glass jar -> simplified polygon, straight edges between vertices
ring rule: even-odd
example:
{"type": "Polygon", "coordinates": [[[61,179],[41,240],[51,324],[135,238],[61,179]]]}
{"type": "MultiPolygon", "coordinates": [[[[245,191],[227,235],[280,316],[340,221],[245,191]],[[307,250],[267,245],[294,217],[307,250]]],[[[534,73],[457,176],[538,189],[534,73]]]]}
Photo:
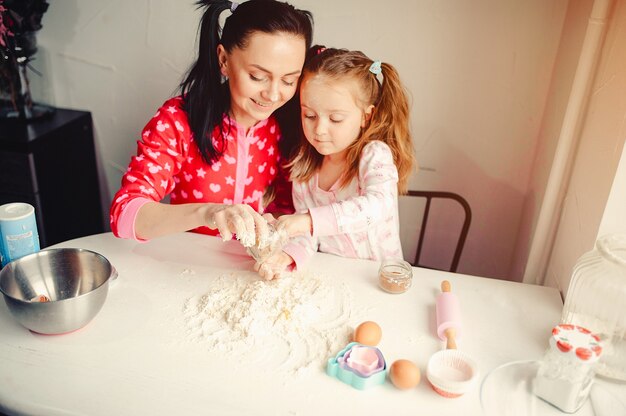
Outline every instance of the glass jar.
{"type": "Polygon", "coordinates": [[[534,394],[563,411],[569,413],[574,413],[583,405],[589,394],[594,378],[594,365],[602,353],[601,343],[597,335],[591,333],[588,329],[578,326],[566,324],[560,324],[553,329],[549,347],[542,360],[533,383],[533,390],[534,394]]]}
{"type": "Polygon", "coordinates": [[[409,263],[401,259],[387,259],[382,261],[379,270],[379,286],[387,292],[396,294],[405,292],[411,287],[412,281],[412,268],[409,263]]]}
{"type": "Polygon", "coordinates": [[[613,234],[602,237],[596,241],[595,249],[581,256],[575,265],[569,287],[566,295],[561,322],[583,326],[599,336],[604,346],[604,352],[597,366],[596,372],[603,376],[617,380],[626,381],[626,235],[613,234]]]}

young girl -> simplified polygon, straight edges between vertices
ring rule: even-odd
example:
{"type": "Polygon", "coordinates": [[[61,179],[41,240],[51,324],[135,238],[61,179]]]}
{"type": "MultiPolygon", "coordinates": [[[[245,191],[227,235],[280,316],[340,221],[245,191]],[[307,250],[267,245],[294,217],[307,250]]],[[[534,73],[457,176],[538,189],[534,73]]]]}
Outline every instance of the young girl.
{"type": "Polygon", "coordinates": [[[305,65],[300,91],[302,127],[306,140],[290,165],[293,184],[293,198],[296,214],[281,216],[276,223],[276,229],[285,231],[288,236],[297,236],[284,246],[282,251],[255,265],[260,275],[267,279],[273,279],[292,264],[300,269],[316,251],[354,258],[378,260],[385,258],[403,258],[399,236],[398,193],[406,193],[408,179],[415,163],[412,141],[409,131],[408,100],[396,70],[391,65],[372,60],[360,52],[316,47],[317,53],[305,65]]]}
{"type": "Polygon", "coordinates": [[[275,111],[291,100],[295,93],[307,50],[312,42],[312,17],[309,12],[296,9],[288,3],[272,0],[250,0],[240,4],[226,0],[201,0],[196,3],[204,9],[200,29],[198,56],[180,87],[181,94],[165,102],[144,128],[136,156],[132,158],[110,210],[112,231],[118,237],[144,240],[167,234],[189,230],[214,235],[219,232],[224,239],[230,239],[235,232],[246,246],[267,234],[267,222],[258,212],[268,211],[268,187],[276,190],[275,208],[290,209],[291,193],[286,178],[281,178],[281,157],[288,157],[297,140],[297,136],[286,131],[285,118],[275,111]],[[229,12],[222,29],[219,24],[220,14],[229,12]],[[159,202],[167,195],[171,196],[169,204],[159,202]],[[279,190],[286,189],[281,205],[279,190]]]}

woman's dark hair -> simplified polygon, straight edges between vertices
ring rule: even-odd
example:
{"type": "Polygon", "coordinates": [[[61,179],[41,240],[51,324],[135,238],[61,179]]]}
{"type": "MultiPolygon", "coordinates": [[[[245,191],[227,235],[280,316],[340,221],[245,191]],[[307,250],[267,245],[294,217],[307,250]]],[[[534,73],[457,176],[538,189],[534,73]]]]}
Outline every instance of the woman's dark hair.
{"type": "MultiPolygon", "coordinates": [[[[235,48],[245,49],[250,35],[256,32],[269,33],[285,33],[303,36],[307,50],[312,42],[312,16],[310,12],[297,9],[287,3],[275,0],[249,0],[235,6],[235,10],[225,21],[223,29],[219,26],[219,16],[224,10],[234,9],[232,2],[227,0],[197,0],[198,8],[206,8],[200,23],[199,51],[196,62],[192,65],[180,87],[183,98],[183,107],[188,115],[189,123],[200,152],[207,163],[211,163],[221,156],[224,150],[224,131],[215,147],[210,136],[216,125],[221,131],[223,114],[229,110],[230,96],[228,84],[222,82],[216,49],[220,43],[228,53],[235,48]]],[[[283,137],[289,139],[281,141],[281,152],[285,157],[289,157],[297,143],[295,134],[300,117],[291,114],[300,109],[294,103],[297,98],[297,94],[288,102],[274,113],[280,125],[283,137]]]]}

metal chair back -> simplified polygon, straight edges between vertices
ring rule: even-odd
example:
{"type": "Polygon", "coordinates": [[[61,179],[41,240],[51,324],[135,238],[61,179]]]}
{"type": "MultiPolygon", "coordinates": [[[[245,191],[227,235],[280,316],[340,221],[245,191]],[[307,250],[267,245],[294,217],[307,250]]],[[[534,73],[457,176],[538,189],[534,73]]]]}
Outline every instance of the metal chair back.
{"type": "Polygon", "coordinates": [[[458,238],[456,244],[452,260],[450,267],[445,271],[456,272],[462,254],[469,229],[471,223],[472,215],[470,206],[466,200],[458,194],[450,192],[434,191],[425,191],[409,190],[406,196],[425,198],[425,205],[415,257],[412,266],[432,268],[420,263],[423,245],[428,223],[432,200],[439,199],[446,199],[456,201],[463,209],[465,214],[458,238]]]}

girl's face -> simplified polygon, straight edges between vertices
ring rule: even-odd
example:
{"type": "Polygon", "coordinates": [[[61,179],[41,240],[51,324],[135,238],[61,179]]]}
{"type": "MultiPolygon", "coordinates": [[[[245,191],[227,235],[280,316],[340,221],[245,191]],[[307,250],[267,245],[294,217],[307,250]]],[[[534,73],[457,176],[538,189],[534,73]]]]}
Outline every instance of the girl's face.
{"type": "Polygon", "coordinates": [[[364,111],[357,102],[358,82],[349,78],[338,80],[334,80],[320,74],[308,75],[303,80],[300,93],[301,105],[301,116],[304,133],[309,143],[322,155],[335,155],[341,158],[345,155],[346,149],[359,137],[361,130],[365,125],[371,114],[373,106],[369,106],[364,111]]]}
{"type": "Polygon", "coordinates": [[[298,81],[305,58],[305,42],[304,38],[280,32],[272,34],[256,32],[249,36],[248,43],[245,49],[235,48],[229,53],[219,44],[218,49],[218,58],[222,74],[228,77],[231,97],[231,114],[239,124],[248,129],[259,121],[267,119],[275,110],[285,104],[295,93],[298,81]]]}

